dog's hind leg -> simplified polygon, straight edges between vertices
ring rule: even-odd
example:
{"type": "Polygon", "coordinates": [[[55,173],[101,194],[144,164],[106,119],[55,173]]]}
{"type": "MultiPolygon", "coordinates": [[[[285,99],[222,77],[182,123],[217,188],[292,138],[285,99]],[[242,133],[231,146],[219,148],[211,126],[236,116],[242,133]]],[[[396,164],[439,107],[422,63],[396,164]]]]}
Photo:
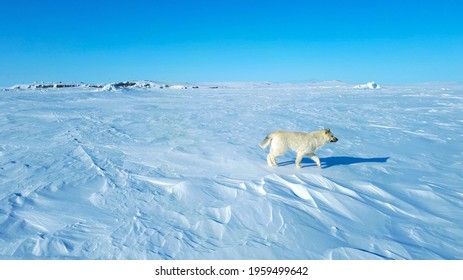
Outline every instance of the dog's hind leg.
{"type": "Polygon", "coordinates": [[[320,160],[314,153],[310,153],[306,155],[308,156],[316,163],[319,168],[321,168],[321,165],[320,160]]]}
{"type": "Polygon", "coordinates": [[[277,165],[275,159],[276,156],[275,156],[273,152],[270,152],[267,157],[267,162],[269,166],[275,166],[277,165]]]}
{"type": "Polygon", "coordinates": [[[287,149],[276,144],[274,146],[272,142],[272,144],[269,154],[267,158],[267,160],[270,166],[277,166],[276,157],[277,157],[285,153],[287,149]]]}

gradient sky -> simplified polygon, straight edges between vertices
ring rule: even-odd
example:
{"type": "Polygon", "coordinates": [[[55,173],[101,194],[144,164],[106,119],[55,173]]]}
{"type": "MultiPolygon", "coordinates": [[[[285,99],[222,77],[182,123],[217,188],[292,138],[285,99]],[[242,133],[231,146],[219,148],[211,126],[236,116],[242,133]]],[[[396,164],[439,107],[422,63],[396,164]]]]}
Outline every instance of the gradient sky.
{"type": "Polygon", "coordinates": [[[109,1],[88,0],[60,1],[4,0],[0,6],[0,86],[39,81],[55,81],[112,82],[124,80],[149,80],[171,82],[239,81],[301,82],[315,80],[341,80],[349,82],[410,83],[433,81],[463,81],[463,1],[454,0],[426,1],[337,1],[333,0],[317,1],[254,1],[208,0],[180,1],[117,0],[109,1]]]}

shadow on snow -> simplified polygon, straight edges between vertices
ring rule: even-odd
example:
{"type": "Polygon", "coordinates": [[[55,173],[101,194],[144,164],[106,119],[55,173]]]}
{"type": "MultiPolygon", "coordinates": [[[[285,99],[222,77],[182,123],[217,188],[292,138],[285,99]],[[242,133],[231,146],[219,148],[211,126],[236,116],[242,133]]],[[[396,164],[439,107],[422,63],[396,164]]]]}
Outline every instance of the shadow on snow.
{"type": "MultiPolygon", "coordinates": [[[[328,168],[333,166],[342,165],[349,165],[361,163],[385,163],[390,157],[368,158],[351,157],[343,156],[338,157],[332,157],[320,158],[320,163],[321,161],[322,168],[328,168]]],[[[315,162],[308,158],[303,158],[301,162],[301,167],[303,168],[309,166],[315,165],[315,162]]],[[[277,165],[279,166],[286,166],[295,163],[295,158],[294,160],[282,162],[277,165]]]]}

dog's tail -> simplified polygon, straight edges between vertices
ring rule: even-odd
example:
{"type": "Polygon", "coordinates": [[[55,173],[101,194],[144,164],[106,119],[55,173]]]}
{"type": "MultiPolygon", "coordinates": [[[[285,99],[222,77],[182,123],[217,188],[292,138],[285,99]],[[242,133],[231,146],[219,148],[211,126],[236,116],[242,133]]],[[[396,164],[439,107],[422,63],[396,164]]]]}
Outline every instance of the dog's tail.
{"type": "Polygon", "coordinates": [[[265,149],[271,142],[272,138],[273,138],[271,134],[268,134],[265,138],[259,145],[262,149],[265,149]]]}

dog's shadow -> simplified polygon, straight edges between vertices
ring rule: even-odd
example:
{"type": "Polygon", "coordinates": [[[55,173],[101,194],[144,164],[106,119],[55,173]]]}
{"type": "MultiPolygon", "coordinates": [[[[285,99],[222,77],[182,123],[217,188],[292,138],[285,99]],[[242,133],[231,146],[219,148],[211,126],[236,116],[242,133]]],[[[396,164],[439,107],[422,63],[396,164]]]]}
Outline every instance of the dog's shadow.
{"type": "MultiPolygon", "coordinates": [[[[349,165],[361,163],[385,163],[390,157],[370,158],[349,157],[343,156],[339,157],[332,157],[320,158],[322,168],[329,168],[334,166],[343,165],[349,165]]],[[[303,158],[301,162],[301,168],[312,166],[316,166],[315,162],[308,158],[303,158]]],[[[277,165],[279,166],[285,166],[290,165],[295,163],[295,158],[294,160],[282,162],[277,165]]]]}

